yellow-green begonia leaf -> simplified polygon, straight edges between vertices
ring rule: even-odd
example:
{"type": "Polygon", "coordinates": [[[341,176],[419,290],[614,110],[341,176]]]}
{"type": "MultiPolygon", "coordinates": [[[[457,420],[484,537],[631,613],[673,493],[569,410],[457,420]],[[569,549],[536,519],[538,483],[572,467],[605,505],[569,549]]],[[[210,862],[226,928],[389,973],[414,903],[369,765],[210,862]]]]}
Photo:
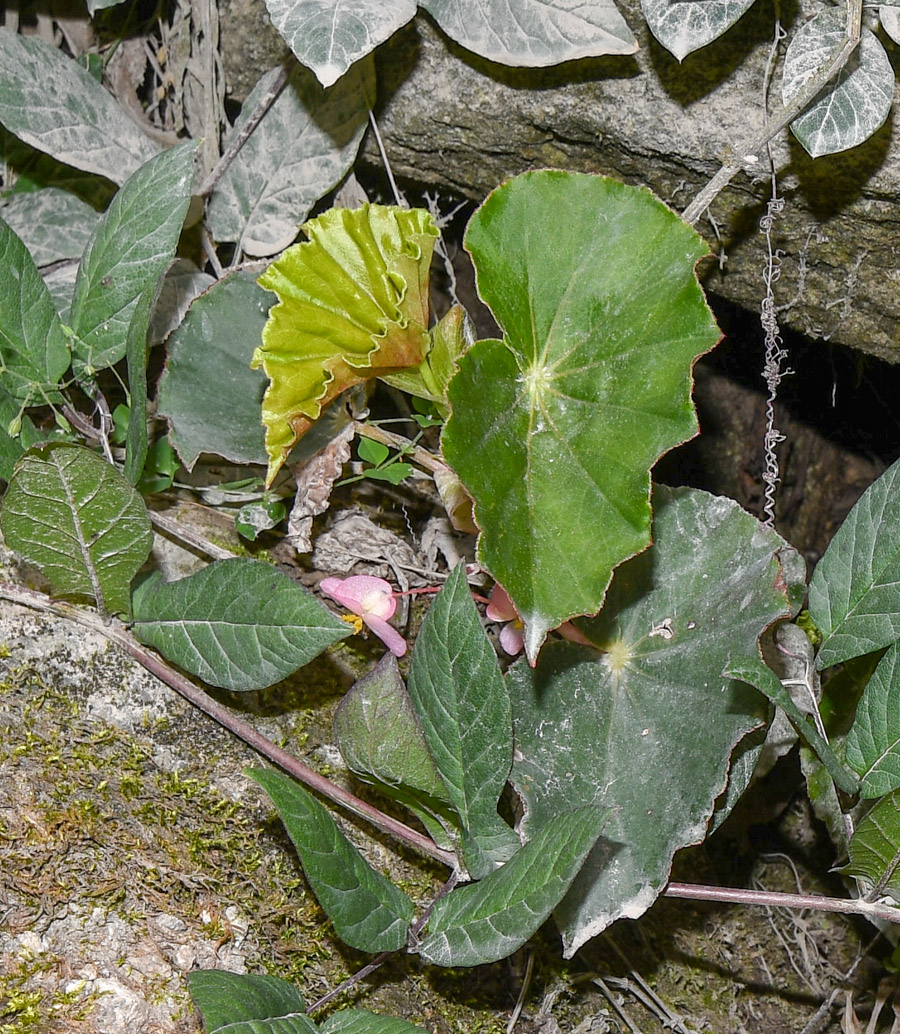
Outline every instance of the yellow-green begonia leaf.
{"type": "Polygon", "coordinates": [[[310,428],[322,411],[342,391],[369,378],[421,365],[428,350],[428,280],[433,249],[439,230],[427,211],[367,204],[357,209],[332,209],[302,226],[309,240],[290,248],[259,277],[259,283],[279,296],[264,328],[262,346],[255,351],[251,365],[264,368],[270,381],[262,407],[271,482],[297,440],[310,428]]]}

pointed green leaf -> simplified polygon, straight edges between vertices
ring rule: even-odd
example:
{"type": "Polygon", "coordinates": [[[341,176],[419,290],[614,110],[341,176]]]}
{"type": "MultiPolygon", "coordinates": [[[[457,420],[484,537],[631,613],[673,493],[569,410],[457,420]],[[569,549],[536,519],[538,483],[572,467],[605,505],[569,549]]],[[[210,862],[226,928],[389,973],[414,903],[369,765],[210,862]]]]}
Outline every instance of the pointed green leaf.
{"type": "MultiPolygon", "coordinates": [[[[887,119],[893,100],[894,74],[890,60],[881,43],[868,28],[863,27],[860,43],[841,71],[816,101],[791,123],[792,132],[813,158],[841,151],[858,145],[872,135],[887,119]]],[[[799,29],[793,36],[785,56],[782,90],[785,105],[825,66],[846,38],[846,11],[837,7],[827,7],[799,29]]]]}
{"type": "Polygon", "coordinates": [[[458,831],[458,819],[452,809],[447,791],[429,752],[425,737],[400,673],[396,658],[388,651],[374,668],[359,679],[341,701],[334,718],[335,737],[347,766],[361,778],[377,784],[387,793],[415,812],[433,838],[444,848],[452,848],[446,830],[458,831]]]}
{"type": "Polygon", "coordinates": [[[900,902],[900,815],[900,791],[895,791],[878,802],[859,824],[849,843],[849,863],[840,870],[844,874],[861,879],[871,886],[881,885],[884,892],[900,902]]]}
{"type": "Polygon", "coordinates": [[[442,437],[444,455],[475,501],[476,521],[481,529],[478,558],[508,592],[526,626],[526,652],[533,662],[548,631],[573,616],[597,612],[615,566],[650,544],[650,469],[661,454],[697,433],[696,415],[690,398],[693,361],[721,337],[693,270],[707,249],[700,236],[646,189],[631,187],[600,176],[547,171],[520,175],[492,193],[470,222],[465,241],[476,265],[479,291],[505,332],[503,341],[478,341],[464,356],[449,391],[452,414],[442,437]]]}
{"type": "Polygon", "coordinates": [[[889,645],[900,638],[900,464],[898,460],[869,487],[850,512],[816,567],[809,586],[809,613],[823,637],[816,665],[820,670],[848,659],[866,654],[889,645]]]}
{"type": "Polygon", "coordinates": [[[158,293],[158,285],[150,282],[139,296],[130,319],[126,336],[126,349],[130,403],[129,424],[126,443],[126,454],[123,473],[132,484],[138,484],[142,474],[148,451],[147,411],[147,376],[148,346],[147,339],[152,309],[158,293]]]}
{"type": "Polygon", "coordinates": [[[151,525],[143,500],[115,468],[85,447],[64,443],[51,443],[30,449],[16,466],[0,510],[0,530],[7,545],[43,572],[55,594],[93,597],[101,611],[129,614],[129,584],[149,554],[152,543],[151,525]]]}
{"type": "Polygon", "coordinates": [[[493,962],[511,955],[536,932],[565,894],[595,843],[611,811],[591,805],[559,814],[553,823],[546,825],[501,868],[492,872],[478,883],[456,888],[434,905],[427,927],[427,935],[417,948],[426,960],[442,966],[470,966],[493,962]]]}
{"type": "Polygon", "coordinates": [[[730,28],[752,5],[755,0],[642,0],[641,7],[650,29],[656,39],[680,61],[689,54],[715,40],[730,28]]]}
{"type": "Polygon", "coordinates": [[[440,412],[446,415],[446,397],[449,384],[457,369],[458,360],[474,341],[472,324],[461,306],[455,304],[430,331],[425,359],[418,367],[380,377],[387,383],[414,396],[434,402],[440,412]]]}
{"type": "Polygon", "coordinates": [[[576,3],[566,0],[518,0],[514,5],[505,0],[480,0],[466,3],[459,0],[421,0],[421,4],[455,42],[487,59],[512,66],[543,67],[581,58],[612,54],[621,55],[634,53],[639,48],[636,40],[612,0],[592,0],[576,3]]]}
{"type": "Polygon", "coordinates": [[[845,741],[845,755],[847,762],[861,777],[859,792],[863,798],[879,797],[900,788],[900,644],[895,643],[880,660],[867,684],[857,708],[855,719],[845,741]]]}
{"type": "MultiPolygon", "coordinates": [[[[292,244],[315,202],[338,183],[353,164],[368,120],[368,110],[375,92],[373,63],[369,61],[356,66],[331,89],[324,91],[308,70],[296,65],[287,82],[217,184],[209,202],[207,221],[216,240],[237,242],[238,249],[251,256],[271,256],[292,244]]],[[[239,133],[246,118],[255,110],[261,96],[270,89],[273,78],[282,72],[280,67],[266,74],[244,103],[243,112],[232,131],[239,133]]]]}
{"type": "Polygon", "coordinates": [[[341,391],[366,379],[422,363],[428,340],[428,281],[437,228],[428,212],[367,204],[357,209],[332,209],[303,225],[308,241],[290,248],[259,277],[259,283],[279,296],[264,329],[263,344],[254,355],[253,366],[263,366],[270,381],[262,406],[269,460],[268,482],[272,481],[291,448],[341,391]]]}
{"type": "Polygon", "coordinates": [[[81,369],[88,375],[113,364],[125,355],[127,329],[139,296],[150,283],[155,287],[173,258],[190,200],[194,153],[198,142],[194,141],[177,145],[149,161],[134,173],[116,195],[97,226],[79,267],[69,320],[77,336],[75,343],[76,370],[81,369]]]}
{"type": "Polygon", "coordinates": [[[301,63],[312,69],[323,86],[329,87],[348,71],[352,64],[362,58],[391,36],[416,14],[415,0],[392,0],[391,4],[378,0],[354,0],[336,5],[332,0],[266,0],[266,6],[274,26],[301,63]]]}
{"type": "Polygon", "coordinates": [[[668,879],[675,850],[704,838],[710,817],[725,786],[735,746],[768,719],[768,701],[750,687],[721,677],[729,655],[739,650],[754,654],[759,634],[776,619],[793,616],[804,592],[804,563],[776,533],[764,528],[735,502],[693,490],[657,488],[654,494],[654,547],[617,569],[601,616],[577,625],[600,650],[559,642],[546,647],[535,670],[518,661],[507,675],[513,706],[516,753],[511,780],[526,803],[522,831],[528,835],[553,823],[560,810],[593,803],[614,808],[603,837],[617,845],[614,856],[593,854],[556,913],[568,955],[621,916],[637,917],[650,906],[668,879]]]}
{"type": "Polygon", "coordinates": [[[512,765],[512,721],[508,694],[495,652],[486,635],[466,581],[465,565],[461,563],[456,568],[430,607],[415,643],[411,661],[408,689],[435,764],[464,830],[462,849],[466,866],[473,878],[481,878],[519,847],[519,840],[497,813],[497,805],[512,765]]]}
{"type": "Polygon", "coordinates": [[[25,142],[76,168],[95,173],[121,183],[141,164],[157,153],[158,149],[107,91],[83,68],[53,45],[34,35],[23,36],[2,27],[0,34],[0,122],[25,142]]]}
{"type": "Polygon", "coordinates": [[[306,1006],[302,995],[291,983],[272,976],[244,974],[215,970],[189,972],[188,983],[192,999],[202,1018],[208,1034],[283,1034],[315,1034],[317,1027],[305,1014],[306,1006]]]}
{"type": "Polygon", "coordinates": [[[347,1010],[332,1015],[320,1027],[322,1034],[425,1034],[424,1029],[413,1025],[404,1020],[374,1014],[365,1010],[347,1010]]]}
{"type": "Polygon", "coordinates": [[[22,405],[0,388],[0,480],[7,481],[11,479],[15,465],[21,457],[28,449],[46,438],[48,434],[40,432],[27,415],[22,416],[22,405]],[[8,432],[11,425],[15,429],[20,423],[20,430],[16,436],[11,436],[8,432]]]}
{"type": "Polygon", "coordinates": [[[99,213],[89,204],[71,192],[54,187],[9,196],[0,209],[0,215],[22,240],[38,267],[68,259],[79,260],[100,217],[99,213]]]}
{"type": "Polygon", "coordinates": [[[339,937],[349,946],[371,953],[397,950],[406,945],[408,928],[414,916],[414,907],[409,898],[384,876],[374,870],[339,829],[328,810],[309,793],[288,777],[272,770],[253,770],[248,773],[270,796],[300,856],[305,875],[318,901],[331,920],[339,937]]]}
{"type": "Polygon", "coordinates": [[[20,239],[6,223],[0,220],[0,321],[0,375],[4,391],[22,403],[40,403],[59,396],[55,390],[56,384],[69,367],[69,349],[59,317],[50,295],[31,256],[20,239]]]}
{"type": "Polygon", "coordinates": [[[215,562],[193,575],[165,584],[157,573],[143,581],[134,591],[134,633],[140,641],[154,647],[167,658],[212,685],[239,691],[262,689],[293,673],[335,642],[352,633],[350,626],[336,617],[303,587],[265,562],[236,558],[215,562]]]}
{"type": "Polygon", "coordinates": [[[201,453],[212,453],[237,463],[265,464],[266,455],[260,407],[266,383],[263,373],[249,368],[250,357],[260,341],[274,295],[262,289],[249,274],[239,272],[223,278],[195,300],[180,327],[173,332],[167,344],[168,361],[159,383],[158,412],[170,421],[170,438],[187,470],[191,470],[201,453]]]}

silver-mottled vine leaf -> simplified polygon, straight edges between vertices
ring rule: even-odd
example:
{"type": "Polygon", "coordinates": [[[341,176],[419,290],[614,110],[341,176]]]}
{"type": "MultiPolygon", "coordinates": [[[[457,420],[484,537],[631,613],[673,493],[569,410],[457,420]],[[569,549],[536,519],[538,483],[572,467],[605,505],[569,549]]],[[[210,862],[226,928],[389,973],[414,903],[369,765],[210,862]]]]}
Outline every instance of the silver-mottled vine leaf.
{"type": "Polygon", "coordinates": [[[619,55],[632,54],[638,50],[637,41],[612,0],[517,0],[516,4],[505,0],[421,0],[421,7],[429,12],[443,29],[455,42],[489,60],[512,66],[543,67],[581,58],[612,54],[619,55]]]}
{"type": "Polygon", "coordinates": [[[900,788],[900,644],[894,643],[880,660],[867,684],[856,710],[854,721],[845,741],[845,756],[847,763],[861,776],[860,795],[865,798],[880,797],[900,788]]]}
{"type": "Polygon", "coordinates": [[[900,44],[900,7],[883,3],[879,8],[879,17],[882,27],[889,37],[896,43],[900,44]]]}
{"type": "Polygon", "coordinates": [[[65,334],[51,296],[31,256],[22,241],[6,223],[0,219],[0,365],[3,390],[22,404],[39,404],[58,397],[56,384],[69,367],[69,349],[65,334]]]}
{"type": "Polygon", "coordinates": [[[318,1028],[306,1015],[306,1005],[302,995],[293,984],[273,976],[235,973],[221,970],[201,970],[189,973],[187,978],[191,997],[204,1022],[207,1034],[261,1034],[316,1034],[318,1028]]]}
{"type": "Polygon", "coordinates": [[[306,877],[319,903],[331,920],[338,935],[345,943],[359,950],[374,953],[397,950],[406,945],[408,928],[414,916],[414,905],[407,895],[381,874],[375,871],[340,830],[328,810],[311,794],[290,778],[272,770],[257,769],[247,772],[266,791],[276,808],[299,854],[306,877]]]}
{"type": "Polygon", "coordinates": [[[170,439],[185,467],[191,471],[201,453],[212,453],[237,463],[266,464],[264,429],[260,420],[260,408],[267,381],[264,373],[250,368],[250,359],[260,343],[267,316],[276,296],[260,287],[250,273],[238,272],[222,278],[194,301],[183,322],[170,336],[167,347],[168,359],[159,383],[158,412],[169,420],[170,439]]]}
{"type": "Polygon", "coordinates": [[[44,189],[12,195],[0,206],[0,215],[21,239],[29,251],[37,266],[43,266],[60,261],[80,258],[100,217],[100,213],[72,192],[54,187],[44,189]]]}
{"type": "MultiPolygon", "coordinates": [[[[863,27],[860,43],[843,68],[818,99],[790,124],[793,133],[813,158],[854,147],[868,138],[885,122],[892,104],[895,77],[890,60],[881,43],[869,29],[863,27]]],[[[832,57],[846,37],[846,11],[837,7],[827,7],[799,29],[793,36],[786,52],[782,86],[783,101],[786,105],[832,57]]]]}
{"type": "Polygon", "coordinates": [[[809,615],[823,637],[817,657],[817,668],[822,669],[885,647],[900,638],[900,464],[899,460],[882,474],[859,499],[831,541],[814,572],[809,585],[809,615]]]}
{"type": "Polygon", "coordinates": [[[96,227],[79,267],[69,319],[76,336],[74,343],[75,370],[88,376],[117,362],[125,355],[127,331],[133,310],[142,291],[151,283],[155,286],[173,259],[190,199],[194,155],[198,141],[189,141],[175,146],[152,159],[135,172],[118,192],[96,227]]]}
{"type": "Polygon", "coordinates": [[[60,49],[34,35],[22,35],[0,27],[0,122],[22,140],[62,162],[86,171],[99,174],[121,184],[142,164],[159,152],[159,148],[147,137],[114,99],[85,69],[63,54],[60,49]]]}
{"type": "MultiPolygon", "coordinates": [[[[314,203],[341,180],[352,166],[368,122],[368,110],[375,100],[374,64],[369,60],[358,63],[331,88],[325,90],[307,69],[296,65],[287,82],[217,185],[209,203],[207,218],[212,233],[218,240],[235,241],[240,250],[250,256],[270,256],[287,248],[296,238],[314,203]]],[[[259,97],[265,94],[281,68],[265,74],[243,105],[244,118],[255,110],[259,97]]],[[[244,119],[239,117],[232,132],[240,132],[244,119]]]]}
{"type": "Polygon", "coordinates": [[[894,791],[876,804],[859,823],[849,843],[849,863],[840,870],[843,874],[863,880],[871,886],[883,885],[883,892],[900,902],[900,802],[900,791],[894,791]]]}
{"type": "Polygon", "coordinates": [[[598,808],[613,808],[603,838],[617,846],[611,861],[607,850],[594,852],[556,912],[568,956],[618,918],[641,916],[666,884],[676,850],[704,839],[716,803],[725,788],[735,746],[766,722],[770,711],[765,697],[746,685],[721,676],[732,653],[756,654],[759,634],[776,620],[791,617],[800,607],[805,587],[804,561],[784,541],[732,501],[694,490],[655,488],[653,547],[617,569],[601,615],[576,625],[598,649],[567,643],[548,644],[534,670],[519,660],[506,675],[513,706],[516,753],[511,780],[526,805],[521,831],[527,836],[553,823],[561,810],[595,802],[598,808]]]}
{"type": "Polygon", "coordinates": [[[479,561],[506,589],[524,623],[526,654],[533,663],[548,632],[574,616],[597,613],[615,567],[650,544],[650,469],[662,454],[696,434],[697,424],[691,394],[693,363],[721,338],[696,277],[695,265],[708,249],[698,234],[650,192],[601,176],[549,170],[519,175],[493,192],[470,220],[464,240],[476,266],[478,290],[504,331],[503,340],[478,340],[461,359],[448,391],[452,412],[442,435],[443,454],[475,502],[479,561]]]}
{"type": "Polygon", "coordinates": [[[642,0],[641,7],[650,29],[656,39],[680,61],[689,54],[715,40],[731,27],[752,5],[755,0],[673,0],[642,0]]]}
{"type": "Polygon", "coordinates": [[[424,1028],[413,1025],[404,1020],[375,1014],[367,1011],[354,1009],[342,1011],[332,1015],[320,1026],[321,1034],[425,1034],[424,1028]]]}
{"type": "Polygon", "coordinates": [[[344,0],[336,5],[333,0],[265,0],[273,24],[300,62],[312,70],[323,86],[329,87],[348,71],[351,66],[389,38],[416,14],[415,0],[393,0],[389,4],[379,0],[344,0]]]}
{"type": "Polygon", "coordinates": [[[493,962],[511,955],[535,933],[562,899],[600,835],[610,811],[590,805],[558,814],[553,822],[547,824],[501,868],[493,871],[477,883],[455,888],[436,902],[429,919],[426,936],[418,946],[418,952],[429,961],[442,966],[472,966],[493,962]]]}
{"type": "Polygon", "coordinates": [[[509,697],[493,646],[487,637],[468,587],[464,563],[458,565],[432,603],[415,643],[407,686],[430,752],[463,829],[462,852],[470,875],[480,879],[521,846],[518,837],[497,813],[497,806],[512,764],[512,722],[509,697]]]}
{"type": "Polygon", "coordinates": [[[119,471],[96,454],[81,446],[67,443],[49,443],[31,448],[16,465],[0,510],[0,528],[7,546],[40,569],[57,595],[90,596],[105,612],[129,614],[129,583],[149,554],[153,535],[145,503],[119,471]]]}
{"type": "Polygon", "coordinates": [[[157,572],[136,586],[133,599],[135,636],[142,642],[155,647],[162,655],[212,685],[236,691],[256,690],[272,685],[299,669],[332,644],[352,633],[352,629],[296,582],[265,562],[242,558],[218,561],[185,578],[165,584],[157,572]]]}
{"type": "Polygon", "coordinates": [[[431,836],[442,848],[453,849],[447,833],[459,834],[459,819],[453,810],[449,795],[432,758],[420,723],[400,674],[396,657],[388,651],[377,664],[354,684],[340,703],[334,718],[334,734],[346,764],[359,777],[378,786],[416,814],[431,836]]]}

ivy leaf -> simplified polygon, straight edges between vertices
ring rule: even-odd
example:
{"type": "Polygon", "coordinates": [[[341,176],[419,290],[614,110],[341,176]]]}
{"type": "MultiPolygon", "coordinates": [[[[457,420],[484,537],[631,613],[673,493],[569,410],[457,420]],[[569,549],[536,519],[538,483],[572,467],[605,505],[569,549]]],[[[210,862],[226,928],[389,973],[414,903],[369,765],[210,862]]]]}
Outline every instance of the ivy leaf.
{"type": "Polygon", "coordinates": [[[67,164],[121,183],[143,163],[158,153],[158,149],[107,91],[83,68],[56,47],[34,35],[24,36],[3,28],[0,32],[0,122],[23,141],[67,164]]]}
{"type": "Polygon", "coordinates": [[[292,984],[278,978],[266,975],[241,974],[218,970],[193,971],[187,976],[190,993],[196,1007],[201,1014],[208,1034],[219,1034],[226,1031],[230,1034],[315,1034],[317,1027],[305,1014],[306,1004],[301,994],[292,984]]]}
{"type": "Polygon", "coordinates": [[[650,544],[650,468],[663,453],[697,433],[697,421],[690,395],[693,361],[721,338],[693,270],[707,248],[695,231],[645,189],[627,186],[602,176],[544,171],[520,175],[492,193],[472,218],[464,239],[476,265],[478,290],[504,330],[504,340],[477,341],[462,358],[448,392],[452,410],[442,438],[443,453],[475,501],[479,561],[505,587],[524,622],[526,651],[532,663],[548,631],[574,616],[598,611],[614,567],[650,544]]]}
{"type": "Polygon", "coordinates": [[[846,875],[865,880],[870,886],[883,885],[883,892],[900,902],[900,825],[900,791],[895,791],[878,802],[860,822],[849,843],[849,863],[838,871],[846,875]]]}
{"type": "Polygon", "coordinates": [[[374,870],[339,829],[328,810],[309,793],[288,777],[272,770],[257,769],[247,772],[267,793],[272,800],[300,856],[305,875],[319,903],[331,920],[339,937],[347,944],[359,950],[374,953],[397,950],[406,945],[408,928],[414,916],[414,907],[408,896],[382,875],[374,870]]]}
{"type": "Polygon", "coordinates": [[[680,61],[689,54],[713,41],[726,32],[753,5],[753,0],[677,0],[642,0],[641,7],[650,29],[656,39],[680,61]]]}
{"type": "Polygon", "coordinates": [[[370,378],[422,363],[428,345],[428,283],[432,253],[439,231],[427,211],[366,204],[357,209],[332,209],[303,225],[309,240],[289,249],[260,276],[259,283],[279,296],[264,329],[262,346],[254,353],[253,367],[263,366],[270,381],[263,403],[269,485],[296,441],[310,428],[325,407],[345,389],[370,378]]]}
{"type": "Polygon", "coordinates": [[[845,741],[845,755],[847,763],[861,776],[859,794],[865,798],[880,797],[900,788],[900,644],[895,643],[880,660],[867,684],[856,710],[855,719],[845,741]]]}
{"type": "Polygon", "coordinates": [[[432,838],[444,849],[453,849],[447,833],[459,834],[459,823],[446,788],[432,758],[418,718],[400,674],[396,657],[388,651],[374,668],[359,679],[341,701],[334,718],[334,733],[344,760],[350,770],[363,779],[375,784],[418,816],[432,838]]]}
{"type": "Polygon", "coordinates": [[[116,195],[98,224],[79,266],[69,320],[76,334],[74,350],[75,370],[90,375],[119,361],[125,355],[127,330],[139,297],[148,285],[156,285],[173,258],[190,200],[194,153],[198,142],[192,141],[177,145],[152,159],[134,173],[116,195]]]}
{"type": "Polygon", "coordinates": [[[609,815],[609,810],[588,806],[558,814],[555,822],[546,825],[501,868],[490,873],[477,883],[456,888],[435,903],[428,923],[427,935],[417,949],[427,961],[444,966],[472,966],[497,961],[512,954],[538,930],[565,894],[595,843],[609,815]]]}
{"type": "Polygon", "coordinates": [[[335,83],[351,66],[389,38],[416,14],[415,0],[392,0],[391,4],[378,0],[354,0],[336,5],[332,0],[265,0],[273,25],[301,63],[312,69],[323,86],[328,87],[335,83]]]}
{"type": "Polygon", "coordinates": [[[576,625],[599,649],[556,642],[544,649],[535,670],[519,661],[506,675],[513,706],[516,753],[511,780],[526,805],[521,832],[527,836],[556,823],[559,811],[581,805],[614,809],[604,830],[604,843],[616,844],[612,857],[606,847],[594,851],[556,912],[568,956],[622,915],[637,918],[651,905],[668,880],[675,850],[702,840],[727,780],[734,747],[768,720],[768,701],[750,687],[720,675],[731,653],[756,654],[759,634],[774,621],[794,615],[804,593],[804,562],[781,538],[731,501],[694,490],[656,488],[654,495],[654,547],[617,569],[601,616],[576,625]]]}
{"type": "Polygon", "coordinates": [[[497,814],[497,805],[509,773],[513,755],[512,724],[509,696],[493,647],[487,637],[468,588],[464,563],[458,565],[438,594],[425,617],[412,654],[408,688],[430,752],[463,829],[462,849],[467,869],[474,878],[482,878],[519,848],[520,840],[497,814]]]}
{"type": "Polygon", "coordinates": [[[332,644],[352,633],[351,626],[337,618],[303,587],[268,564],[242,557],[218,561],[181,580],[165,584],[156,572],[135,588],[133,602],[136,637],[142,642],[156,648],[163,656],[212,685],[236,691],[256,690],[272,685],[299,669],[332,644]]]}
{"type": "Polygon", "coordinates": [[[169,420],[170,438],[187,470],[191,471],[201,453],[213,453],[240,464],[266,462],[264,435],[260,419],[260,406],[265,388],[265,376],[248,365],[254,349],[262,339],[263,330],[274,296],[260,287],[249,274],[239,272],[222,278],[195,300],[180,327],[173,332],[167,344],[167,363],[159,382],[158,411],[169,420]]]}
{"type": "MultiPolygon", "coordinates": [[[[854,147],[870,137],[886,120],[893,102],[894,74],[890,60],[881,43],[869,29],[863,27],[860,43],[843,68],[819,98],[790,124],[793,133],[813,158],[854,147]]],[[[783,100],[786,105],[829,60],[846,37],[846,12],[836,6],[823,10],[798,30],[792,38],[785,56],[782,89],[783,100]]]]}
{"type": "Polygon", "coordinates": [[[6,223],[0,220],[0,267],[4,271],[0,281],[0,367],[4,391],[25,405],[57,399],[56,384],[69,367],[69,350],[63,328],[48,290],[31,256],[20,239],[6,223]]]}
{"type": "Polygon", "coordinates": [[[421,4],[455,42],[489,60],[513,66],[543,67],[581,58],[612,54],[634,54],[638,48],[637,42],[612,0],[592,0],[574,3],[569,0],[519,0],[514,4],[500,0],[421,0],[421,4]]]}
{"type": "MultiPolygon", "coordinates": [[[[339,182],[353,164],[368,121],[369,96],[375,96],[373,63],[358,64],[331,89],[325,91],[307,70],[298,65],[219,182],[209,202],[207,218],[211,231],[218,241],[235,241],[242,252],[252,256],[271,256],[294,242],[299,228],[315,202],[339,182]]],[[[260,99],[269,90],[273,78],[281,73],[280,66],[265,75],[244,103],[242,115],[231,132],[238,133],[260,99]]]]}
{"type": "Polygon", "coordinates": [[[118,470],[87,448],[67,443],[53,443],[36,446],[25,454],[15,468],[0,511],[0,530],[8,546],[42,571],[57,595],[87,596],[93,598],[101,612],[129,614],[129,583],[149,554],[152,543],[151,525],[144,502],[118,470]]]}
{"type": "Polygon", "coordinates": [[[882,474],[859,499],[831,541],[814,572],[809,584],[809,614],[823,638],[817,657],[819,670],[885,647],[900,638],[900,464],[899,460],[882,474]]]}

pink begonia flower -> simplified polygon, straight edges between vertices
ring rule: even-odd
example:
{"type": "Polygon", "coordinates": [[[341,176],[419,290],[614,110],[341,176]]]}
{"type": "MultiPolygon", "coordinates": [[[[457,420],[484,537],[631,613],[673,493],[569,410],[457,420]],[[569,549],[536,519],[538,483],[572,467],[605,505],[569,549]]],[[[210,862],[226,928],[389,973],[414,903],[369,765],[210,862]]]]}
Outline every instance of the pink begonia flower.
{"type": "MultiPolygon", "coordinates": [[[[495,584],[490,595],[490,602],[486,610],[486,616],[490,621],[506,622],[500,632],[499,639],[501,647],[508,655],[515,656],[524,649],[524,626],[514,606],[507,593],[499,584],[495,584]]],[[[566,621],[555,630],[564,638],[578,644],[595,646],[572,622],[566,621]]]]}
{"type": "Polygon", "coordinates": [[[400,657],[406,653],[407,643],[396,629],[388,623],[397,606],[390,583],[383,579],[370,576],[358,575],[343,579],[332,577],[323,579],[320,584],[321,591],[341,604],[357,616],[356,620],[349,619],[356,627],[357,632],[361,631],[363,622],[376,634],[395,656],[400,657]]]}

